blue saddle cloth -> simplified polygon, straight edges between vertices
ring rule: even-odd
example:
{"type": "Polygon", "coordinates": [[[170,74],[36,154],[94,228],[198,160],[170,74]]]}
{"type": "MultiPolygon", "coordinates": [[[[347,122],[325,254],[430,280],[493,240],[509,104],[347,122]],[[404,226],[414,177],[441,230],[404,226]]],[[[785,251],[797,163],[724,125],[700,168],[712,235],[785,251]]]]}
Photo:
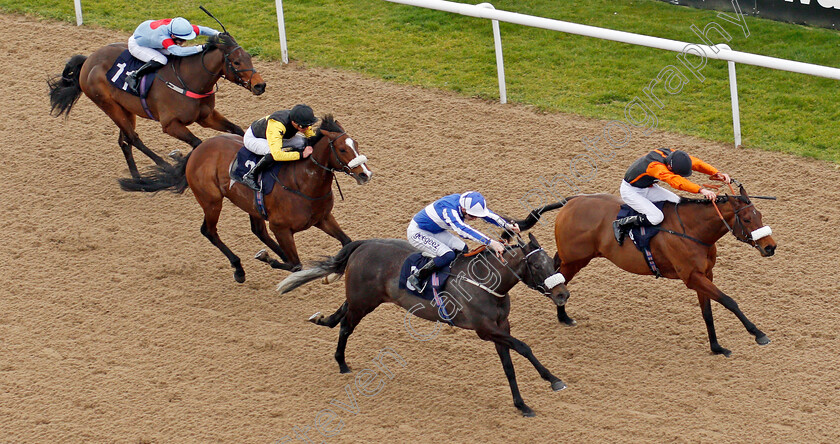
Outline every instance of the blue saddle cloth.
{"type": "MultiPolygon", "coordinates": [[[[641,227],[633,227],[629,233],[629,234],[635,245],[639,250],[643,252],[647,249],[649,249],[649,245],[652,238],[660,231],[649,226],[643,226],[641,227]]],[[[641,214],[624,203],[621,207],[616,219],[620,219],[629,216],[641,214]]],[[[662,210],[666,202],[662,201],[663,202],[654,202],[654,204],[658,209],[662,210]]]]}
{"type": "MultiPolygon", "coordinates": [[[[242,176],[248,172],[259,160],[262,156],[255,154],[243,146],[239,151],[230,168],[229,173],[231,179],[237,182],[241,182],[242,176]]],[[[275,178],[280,170],[286,162],[277,162],[267,170],[260,173],[256,179],[257,183],[262,183],[262,193],[265,195],[270,194],[276,182],[275,178]]]]}
{"type": "Polygon", "coordinates": [[[141,81],[139,86],[140,92],[139,94],[128,88],[125,79],[127,74],[140,68],[145,63],[131,55],[126,48],[120,55],[109,70],[106,75],[110,82],[117,88],[130,93],[136,96],[145,98],[155,78],[156,73],[147,74],[141,81]]]}
{"type": "Polygon", "coordinates": [[[411,294],[427,300],[435,300],[436,293],[440,292],[444,287],[449,276],[450,266],[447,266],[442,269],[435,271],[429,279],[430,283],[426,285],[424,292],[422,294],[412,287],[411,289],[407,284],[407,279],[415,270],[423,267],[430,259],[418,252],[410,255],[404,262],[400,271],[399,284],[399,288],[407,290],[411,294]]]}

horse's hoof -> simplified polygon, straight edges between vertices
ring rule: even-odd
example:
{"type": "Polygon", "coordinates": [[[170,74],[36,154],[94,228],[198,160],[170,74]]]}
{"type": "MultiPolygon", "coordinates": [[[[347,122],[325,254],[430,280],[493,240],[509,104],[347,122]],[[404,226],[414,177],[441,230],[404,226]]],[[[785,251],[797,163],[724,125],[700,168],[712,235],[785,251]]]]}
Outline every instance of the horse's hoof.
{"type": "Polygon", "coordinates": [[[572,327],[577,325],[577,322],[573,319],[569,318],[568,320],[563,321],[564,325],[572,327]]]}
{"type": "Polygon", "coordinates": [[[518,407],[523,417],[534,417],[537,415],[536,414],[531,408],[527,406],[522,406],[524,407],[518,407]]]}
{"type": "Polygon", "coordinates": [[[554,382],[551,385],[553,391],[559,391],[567,388],[566,384],[562,381],[558,380],[554,382]]]}
{"type": "Polygon", "coordinates": [[[268,261],[270,257],[266,250],[264,249],[261,250],[255,254],[254,259],[266,262],[268,261]]]}
{"type": "Polygon", "coordinates": [[[244,270],[239,269],[241,270],[236,270],[234,273],[234,278],[237,283],[241,283],[245,282],[245,274],[244,270]]]}
{"type": "Polygon", "coordinates": [[[177,160],[183,157],[180,151],[181,150],[175,149],[168,154],[168,157],[177,160]]]}
{"type": "Polygon", "coordinates": [[[344,366],[340,368],[340,373],[343,374],[347,374],[352,372],[349,366],[344,366]]]}
{"type": "Polygon", "coordinates": [[[725,349],[725,348],[720,347],[712,350],[713,354],[720,354],[728,358],[731,354],[731,352],[729,349],[725,349]]]}
{"type": "Polygon", "coordinates": [[[322,283],[325,284],[330,284],[340,279],[342,275],[337,273],[331,273],[329,274],[323,278],[322,283]]]}
{"type": "Polygon", "coordinates": [[[308,320],[309,322],[316,323],[324,317],[321,312],[316,312],[316,313],[309,317],[308,320]]]}
{"type": "Polygon", "coordinates": [[[303,267],[302,266],[301,264],[298,264],[291,267],[290,271],[292,272],[296,272],[301,271],[303,267]]]}
{"type": "Polygon", "coordinates": [[[762,337],[757,337],[755,340],[757,344],[762,345],[766,345],[770,343],[771,342],[769,338],[765,335],[760,336],[762,337]]]}

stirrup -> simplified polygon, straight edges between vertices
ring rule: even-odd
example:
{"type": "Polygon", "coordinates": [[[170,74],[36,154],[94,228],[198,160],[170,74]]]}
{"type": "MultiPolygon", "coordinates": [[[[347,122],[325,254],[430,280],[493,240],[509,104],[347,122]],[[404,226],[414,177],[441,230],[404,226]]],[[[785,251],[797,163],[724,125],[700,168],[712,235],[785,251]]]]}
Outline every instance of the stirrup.
{"type": "Polygon", "coordinates": [[[261,186],[256,181],[256,180],[249,177],[247,175],[243,176],[240,182],[251,189],[260,192],[261,190],[261,186]]]}
{"type": "Polygon", "coordinates": [[[419,277],[414,273],[407,278],[407,283],[419,293],[423,293],[425,289],[428,282],[428,278],[422,282],[419,282],[419,277]]]}

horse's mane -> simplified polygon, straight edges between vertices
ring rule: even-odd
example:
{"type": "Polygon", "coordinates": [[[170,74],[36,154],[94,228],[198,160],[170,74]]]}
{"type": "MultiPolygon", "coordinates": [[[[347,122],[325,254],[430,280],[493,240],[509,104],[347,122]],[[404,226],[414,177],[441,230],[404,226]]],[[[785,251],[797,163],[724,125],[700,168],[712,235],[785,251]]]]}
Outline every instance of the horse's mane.
{"type": "Polygon", "coordinates": [[[205,51],[217,48],[235,46],[237,45],[236,42],[230,34],[224,33],[219,33],[219,34],[209,37],[206,45],[205,46],[205,51]]]}
{"type": "Polygon", "coordinates": [[[315,136],[308,138],[308,142],[310,146],[314,146],[323,136],[323,133],[319,130],[323,130],[331,132],[344,132],[344,130],[340,127],[332,114],[325,114],[321,119],[321,123],[318,128],[315,132],[315,136]]]}

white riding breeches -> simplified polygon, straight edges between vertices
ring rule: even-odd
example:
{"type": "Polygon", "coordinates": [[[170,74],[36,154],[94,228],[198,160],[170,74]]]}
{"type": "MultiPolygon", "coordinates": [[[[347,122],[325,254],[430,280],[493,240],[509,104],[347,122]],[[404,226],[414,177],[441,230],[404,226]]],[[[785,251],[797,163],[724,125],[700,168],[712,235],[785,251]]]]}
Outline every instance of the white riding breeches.
{"type": "Polygon", "coordinates": [[[426,230],[421,229],[413,219],[409,225],[407,231],[407,237],[410,244],[422,251],[425,256],[434,257],[442,256],[450,251],[460,252],[466,247],[466,243],[462,240],[448,231],[444,231],[439,233],[432,233],[426,230]]]}
{"type": "Polygon", "coordinates": [[[270,148],[267,139],[255,137],[250,127],[246,131],[244,135],[243,140],[244,145],[247,149],[255,154],[264,156],[270,153],[270,148]]]}
{"type": "Polygon", "coordinates": [[[676,203],[680,202],[680,197],[674,193],[661,187],[656,184],[646,188],[639,188],[634,186],[623,180],[619,189],[621,197],[625,203],[638,212],[644,214],[652,225],[659,225],[664,219],[664,214],[651,202],[657,202],[666,201],[676,203]]]}
{"type": "Polygon", "coordinates": [[[153,60],[161,64],[167,64],[167,58],[164,54],[169,54],[169,50],[161,49],[160,50],[143,46],[136,43],[134,36],[133,36],[128,39],[128,50],[133,56],[145,62],[153,60]]]}

